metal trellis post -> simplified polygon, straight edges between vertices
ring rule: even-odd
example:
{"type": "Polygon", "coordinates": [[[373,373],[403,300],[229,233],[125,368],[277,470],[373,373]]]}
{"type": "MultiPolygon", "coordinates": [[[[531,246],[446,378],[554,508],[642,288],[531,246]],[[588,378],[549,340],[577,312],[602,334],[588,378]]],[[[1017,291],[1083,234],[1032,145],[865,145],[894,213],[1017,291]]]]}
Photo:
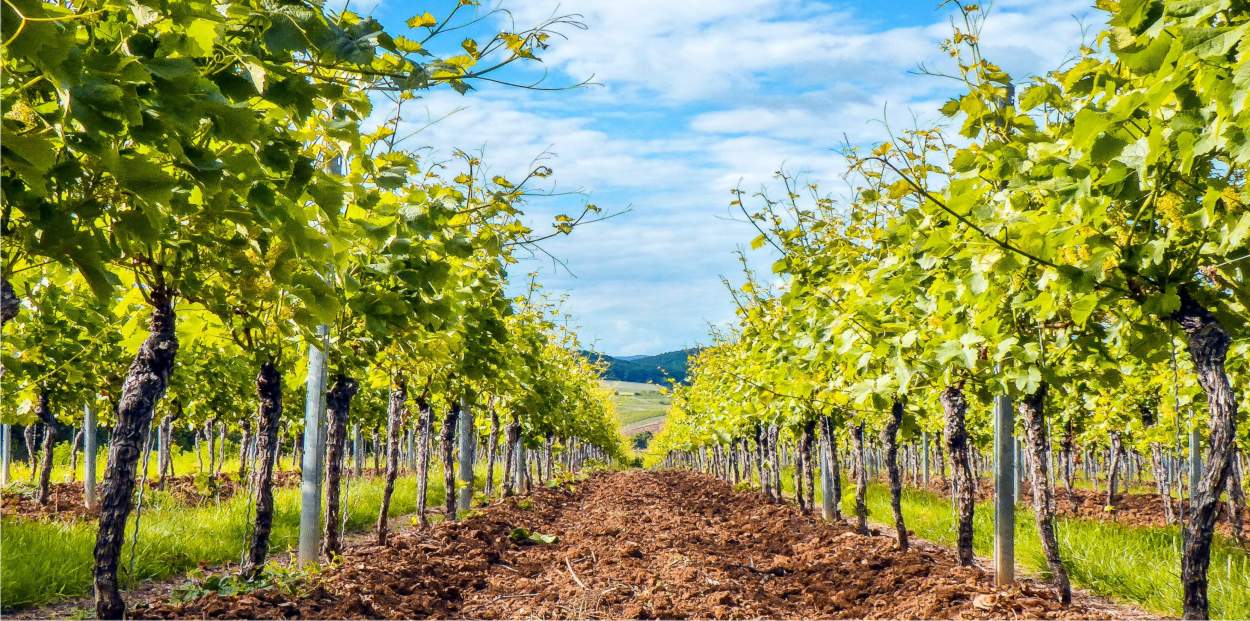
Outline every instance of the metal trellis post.
{"type": "Polygon", "coordinates": [[[996,584],[1001,587],[1014,582],[1014,542],[1015,510],[1014,494],[1016,485],[1014,451],[1014,419],[1011,398],[1006,395],[998,395],[994,401],[995,432],[994,445],[995,491],[995,506],[994,555],[996,584]]]}

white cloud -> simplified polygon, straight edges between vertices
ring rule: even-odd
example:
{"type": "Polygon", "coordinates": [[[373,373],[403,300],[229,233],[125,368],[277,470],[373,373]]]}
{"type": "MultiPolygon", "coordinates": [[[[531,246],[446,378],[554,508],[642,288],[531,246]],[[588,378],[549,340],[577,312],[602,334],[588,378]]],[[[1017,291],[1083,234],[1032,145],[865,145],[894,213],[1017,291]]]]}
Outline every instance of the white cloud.
{"type": "MultiPolygon", "coordinates": [[[[647,188],[662,184],[675,173],[682,174],[686,163],[680,156],[700,146],[669,140],[657,141],[622,138],[592,127],[596,120],[590,116],[566,116],[557,111],[525,109],[512,99],[514,94],[499,95],[493,91],[465,97],[445,92],[433,94],[415,106],[409,102],[400,134],[405,135],[426,125],[430,119],[441,119],[410,140],[412,144],[453,145],[460,149],[484,152],[486,163],[498,172],[513,177],[522,177],[539,157],[556,170],[560,186],[570,188],[647,188]],[[423,105],[429,112],[414,110],[423,105]]],[[[451,154],[446,149],[432,153],[434,160],[445,160],[451,154]]]]}
{"type": "MultiPolygon", "coordinates": [[[[687,0],[676,3],[666,0],[532,0],[513,10],[519,24],[534,23],[557,12],[580,14],[590,29],[573,32],[544,54],[544,62],[580,79],[592,75],[607,86],[600,97],[643,96],[677,103],[756,94],[775,86],[778,77],[792,84],[827,85],[847,80],[865,82],[873,87],[916,81],[905,73],[921,62],[943,62],[944,55],[935,45],[951,33],[946,14],[935,10],[930,25],[872,29],[866,15],[817,3],[788,0],[687,0]]],[[[1050,2],[998,2],[983,33],[986,50],[1008,69],[1026,74],[1043,70],[1074,50],[1081,30],[1074,16],[1090,16],[1088,0],[1061,0],[1050,2]]]]}
{"type": "MultiPolygon", "coordinates": [[[[730,188],[757,189],[781,166],[838,190],[845,163],[838,150],[846,140],[859,145],[883,139],[886,111],[894,128],[936,122],[936,106],[959,86],[948,80],[911,74],[919,64],[947,72],[951,62],[936,45],[951,32],[945,16],[936,11],[926,25],[874,29],[869,15],[801,0],[527,0],[510,7],[519,25],[533,24],[556,13],[580,13],[590,29],[570,32],[542,54],[544,65],[566,81],[594,75],[604,86],[552,94],[489,87],[465,97],[443,91],[407,107],[406,125],[413,129],[462,107],[412,140],[416,144],[452,145],[468,150],[483,149],[492,173],[521,177],[537,156],[548,152],[559,190],[580,189],[609,211],[633,204],[634,212],[548,242],[543,248],[566,261],[577,278],[551,267],[543,254],[521,266],[527,270],[543,264],[548,291],[568,294],[566,307],[583,327],[583,337],[608,353],[627,355],[673,349],[702,341],[709,322],[725,322],[732,316],[731,303],[720,282],[720,275],[735,277],[739,269],[733,250],[753,237],[749,226],[727,218],[730,188]]],[[[1086,0],[1039,1],[999,0],[981,36],[988,56],[1022,79],[1057,65],[1076,49],[1082,29],[1072,15],[1090,15],[1086,0]]],[[[566,199],[530,205],[534,226],[544,228],[553,210],[571,207],[566,199]]],[[[450,157],[445,148],[430,154],[435,161],[450,157]]]]}
{"type": "Polygon", "coordinates": [[[581,0],[572,2],[529,2],[517,13],[519,23],[533,23],[557,10],[582,15],[590,30],[574,33],[546,53],[544,61],[578,77],[593,75],[609,87],[605,97],[640,92],[678,102],[739,95],[744,91],[757,91],[759,78],[782,70],[791,74],[787,77],[801,83],[805,75],[822,79],[843,76],[877,66],[911,61],[927,52],[927,41],[911,28],[897,29],[884,34],[894,40],[893,46],[877,47],[878,36],[863,32],[852,14],[815,3],[786,0],[688,0],[678,3],[661,0],[614,1],[610,0],[581,0]]]}

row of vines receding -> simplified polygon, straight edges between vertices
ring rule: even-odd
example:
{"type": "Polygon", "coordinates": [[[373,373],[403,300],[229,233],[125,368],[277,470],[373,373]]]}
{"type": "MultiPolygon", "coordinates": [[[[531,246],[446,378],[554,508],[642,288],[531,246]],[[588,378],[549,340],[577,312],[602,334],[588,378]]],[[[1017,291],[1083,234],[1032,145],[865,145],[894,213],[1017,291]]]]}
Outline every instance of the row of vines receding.
{"type": "Polygon", "coordinates": [[[374,453],[385,458],[386,491],[376,530],[386,542],[387,508],[402,457],[420,470],[422,511],[433,437],[440,428],[449,516],[455,516],[456,484],[472,486],[475,447],[488,446],[492,480],[496,455],[509,461],[504,490],[526,481],[525,449],[546,449],[547,476],[557,455],[571,469],[589,459],[625,459],[609,393],[599,384],[600,369],[580,355],[576,338],[532,282],[528,295],[508,288],[508,269],[543,240],[599,218],[589,203],[580,214],[556,216],[550,234],[525,225],[523,209],[553,171],[538,165],[520,180],[488,175],[480,158],[462,152],[449,162],[426,160],[406,116],[424,92],[449,87],[465,95],[481,80],[503,81],[501,69],[534,62],[561,29],[584,27],[575,19],[560,17],[484,40],[446,41],[473,19],[458,2],[443,16],[416,14],[400,36],[368,17],[310,0],[279,2],[249,0],[166,2],[4,0],[0,10],[4,45],[2,215],[4,423],[21,425],[41,443],[37,499],[47,504],[54,448],[92,418],[107,428],[107,463],[94,509],[100,514],[93,580],[100,619],[124,615],[119,572],[134,544],[126,526],[140,507],[149,449],[161,447],[155,479],[171,475],[170,445],[208,442],[210,475],[220,469],[227,439],[238,444],[254,509],[240,573],[254,579],[265,567],[274,508],[275,467],[283,445],[302,450],[305,468],[325,459],[325,556],[340,554],[344,455],[367,434],[374,453]],[[313,409],[324,398],[325,429],[304,429],[304,404],[313,409]],[[468,479],[452,477],[456,441],[460,460],[469,463],[468,479]]]}
{"type": "Polygon", "coordinates": [[[1244,422],[1250,346],[1250,189],[1246,185],[1250,143],[1250,6],[1230,1],[1137,0],[1099,3],[1108,25],[1061,68],[1023,82],[1015,80],[981,52],[982,9],[958,4],[959,24],[945,44],[965,91],[940,107],[950,125],[897,131],[875,149],[847,148],[847,193],[834,195],[780,172],[780,191],[735,192],[733,203],[759,230],[752,248],[767,248],[776,260],[767,279],[747,272],[745,285],[732,290],[738,321],[692,362],[690,384],[676,388],[672,414],[648,450],[651,464],[698,466],[761,483],[768,496],[780,498],[783,449],[789,445],[803,507],[811,509],[814,472],[840,490],[840,461],[851,460],[856,475],[858,524],[865,529],[865,460],[877,455],[888,474],[900,546],[908,546],[905,517],[899,508],[900,455],[939,455],[952,480],[960,560],[971,564],[977,473],[986,470],[995,396],[1009,397],[1024,450],[1041,544],[1061,600],[1071,599],[1067,572],[1056,541],[1055,480],[1070,482],[1077,461],[1108,449],[1111,500],[1123,462],[1151,461],[1158,489],[1183,525],[1183,612],[1188,619],[1208,616],[1207,572],[1222,493],[1244,508],[1240,451],[1247,446],[1244,422]],[[1191,485],[1183,478],[1191,430],[1203,434],[1191,485]],[[880,453],[864,446],[878,436],[880,453]]]}

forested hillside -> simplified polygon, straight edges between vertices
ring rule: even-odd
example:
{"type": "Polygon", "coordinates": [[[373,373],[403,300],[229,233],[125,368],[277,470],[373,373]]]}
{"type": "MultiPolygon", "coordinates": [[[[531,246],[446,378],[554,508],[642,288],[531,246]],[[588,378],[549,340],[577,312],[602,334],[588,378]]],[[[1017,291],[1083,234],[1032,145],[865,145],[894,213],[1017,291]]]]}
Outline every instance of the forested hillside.
{"type": "Polygon", "coordinates": [[[616,357],[589,351],[582,353],[593,360],[600,359],[608,364],[603,377],[608,380],[648,383],[667,384],[670,378],[680,383],[685,383],[688,356],[697,354],[700,348],[691,348],[647,356],[616,357]]]}

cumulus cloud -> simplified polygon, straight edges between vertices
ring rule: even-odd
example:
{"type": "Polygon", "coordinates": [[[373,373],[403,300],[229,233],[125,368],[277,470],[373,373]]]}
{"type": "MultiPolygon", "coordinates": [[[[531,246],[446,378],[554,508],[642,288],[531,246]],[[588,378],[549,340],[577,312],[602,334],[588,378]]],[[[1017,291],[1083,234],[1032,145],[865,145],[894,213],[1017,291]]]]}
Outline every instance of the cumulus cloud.
{"type": "MultiPolygon", "coordinates": [[[[493,173],[521,177],[539,156],[556,171],[554,191],[576,190],[609,210],[633,207],[626,215],[548,242],[544,248],[564,261],[575,277],[540,253],[520,267],[541,270],[549,291],[567,296],[564,307],[576,317],[584,338],[604,352],[627,355],[674,349],[703,341],[709,323],[723,323],[732,317],[732,305],[720,282],[721,275],[735,277],[740,267],[732,251],[752,238],[752,228],[733,219],[727,204],[731,187],[754,189],[769,182],[780,166],[834,188],[846,165],[838,150],[846,143],[867,144],[884,138],[886,123],[896,128],[937,123],[936,107],[959,86],[950,80],[914,75],[918,65],[949,72],[951,62],[937,46],[950,32],[949,15],[932,10],[896,27],[890,3],[867,5],[828,4],[809,0],[528,0],[507,5],[516,24],[532,24],[557,14],[578,13],[589,29],[569,31],[542,54],[543,66],[557,83],[572,83],[593,75],[602,85],[552,94],[488,86],[465,97],[440,91],[405,107],[405,132],[442,118],[412,139],[413,143],[481,149],[493,173]]],[[[1087,0],[998,0],[982,35],[986,54],[1021,79],[1044,72],[1069,58],[1081,41],[1082,23],[1097,25],[1087,0]]],[[[577,207],[573,198],[530,204],[532,225],[545,228],[552,213],[577,207]]],[[[445,147],[430,151],[432,161],[451,157],[445,147]]]]}

